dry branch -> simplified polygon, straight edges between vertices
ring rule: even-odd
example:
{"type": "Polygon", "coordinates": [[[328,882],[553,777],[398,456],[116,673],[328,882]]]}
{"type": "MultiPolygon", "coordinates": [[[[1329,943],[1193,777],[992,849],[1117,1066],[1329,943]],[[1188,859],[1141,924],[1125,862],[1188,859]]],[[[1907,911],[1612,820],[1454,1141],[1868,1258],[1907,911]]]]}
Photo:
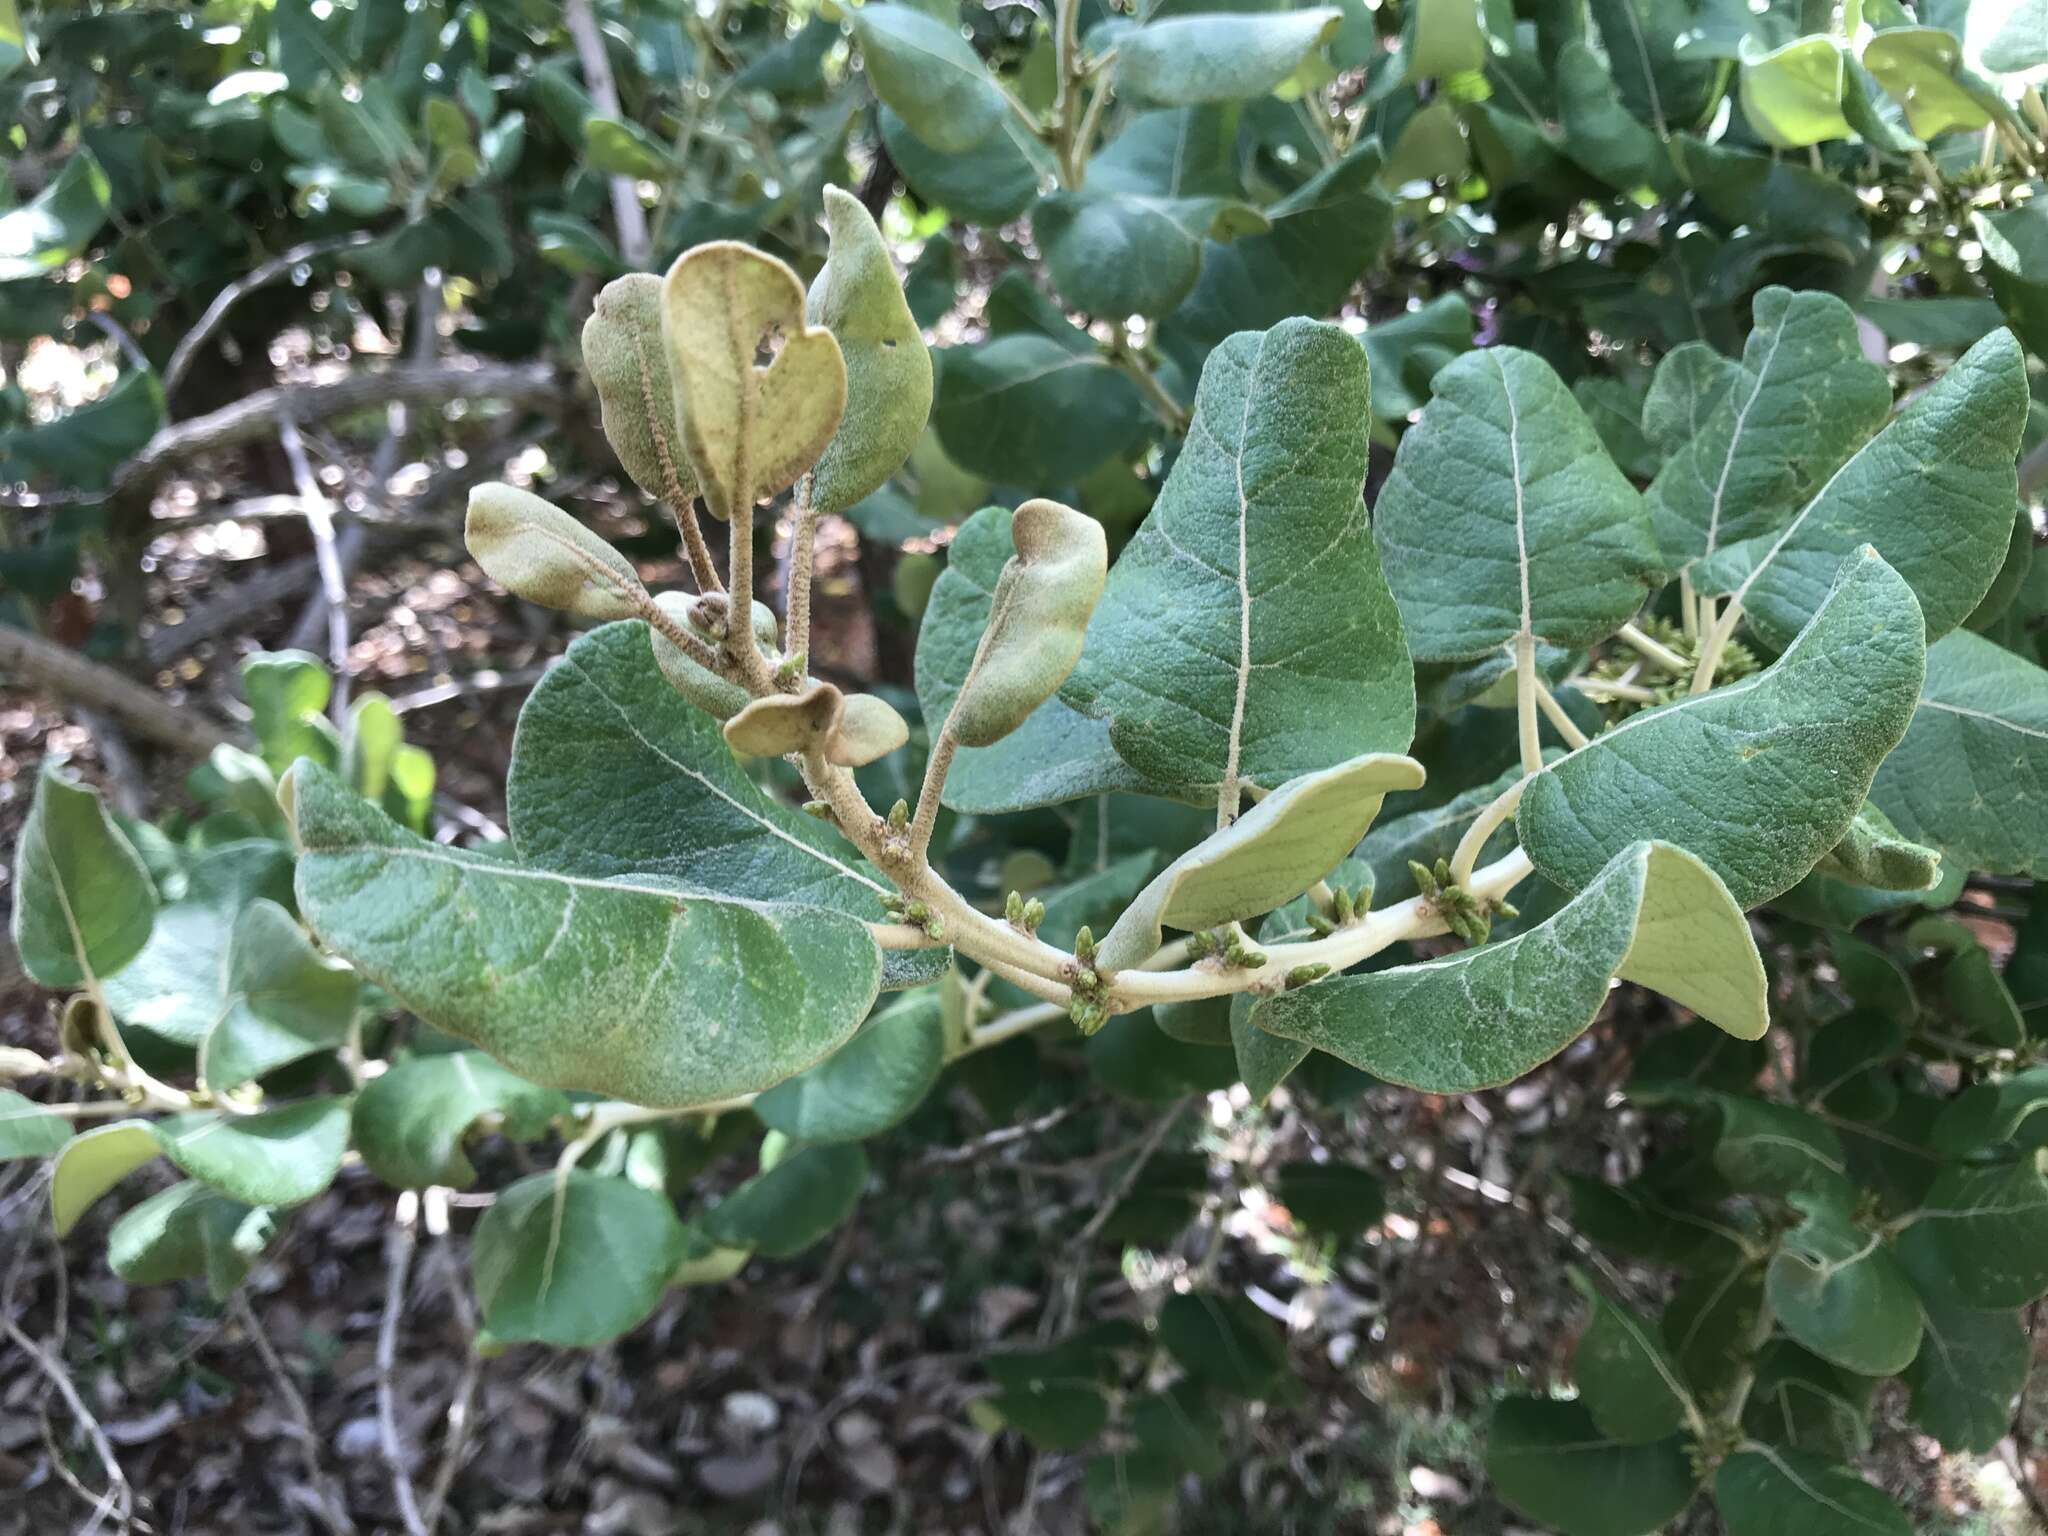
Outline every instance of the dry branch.
{"type": "Polygon", "coordinates": [[[229,731],[186,705],[172,705],[152,689],[52,641],[12,627],[0,626],[0,671],[25,680],[31,686],[109,716],[139,736],[191,757],[204,757],[217,746],[234,739],[229,731]]]}

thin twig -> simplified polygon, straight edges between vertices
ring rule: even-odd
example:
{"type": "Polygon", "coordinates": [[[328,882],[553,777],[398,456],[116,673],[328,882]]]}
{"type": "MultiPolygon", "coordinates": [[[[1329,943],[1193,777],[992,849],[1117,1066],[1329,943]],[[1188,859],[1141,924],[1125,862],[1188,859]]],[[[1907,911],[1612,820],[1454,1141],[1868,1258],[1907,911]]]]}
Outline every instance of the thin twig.
{"type": "Polygon", "coordinates": [[[217,330],[232,307],[250,293],[290,273],[296,267],[325,255],[373,242],[381,237],[378,232],[359,230],[346,235],[304,242],[261,264],[221,290],[189,331],[180,339],[162,375],[162,388],[166,397],[173,395],[196,359],[200,348],[217,330]]]}
{"type": "Polygon", "coordinates": [[[349,689],[346,581],[337,551],[331,505],[311,467],[298,426],[287,414],[278,416],[278,438],[289,463],[315,545],[316,562],[325,603],[328,663],[334,679],[330,709],[337,724],[346,719],[349,689]]]}
{"type": "MultiPolygon", "coordinates": [[[[588,0],[566,0],[563,17],[574,44],[589,94],[598,113],[613,119],[623,119],[621,104],[603,37],[588,0]]],[[[647,264],[651,250],[646,218],[633,177],[615,174],[607,179],[620,253],[628,269],[639,270],[647,264]]]]}
{"type": "Polygon", "coordinates": [[[444,1237],[435,1249],[451,1304],[462,1327],[466,1342],[464,1368],[447,1410],[448,1434],[423,1514],[427,1536],[433,1536],[443,1516],[473,1428],[476,1398],[484,1362],[476,1346],[477,1316],[451,1243],[444,1237]]]}
{"type": "Polygon", "coordinates": [[[382,1457],[390,1473],[396,1502],[407,1536],[429,1536],[418,1505],[416,1492],[400,1446],[394,1404],[393,1375],[396,1361],[398,1333],[405,1302],[407,1283],[416,1239],[410,1219],[394,1219],[386,1243],[386,1289],[375,1355],[377,1420],[382,1457]]]}
{"type": "MultiPolygon", "coordinates": [[[[113,1500],[124,1531],[133,1527],[135,1516],[134,1491],[100,1422],[85,1404],[63,1363],[20,1328],[15,1316],[14,1297],[31,1245],[24,1242],[8,1273],[0,1304],[0,1330],[49,1381],[96,1452],[108,1481],[107,1495],[113,1500]]],[[[61,1246],[51,1239],[62,1261],[61,1246]]]]}
{"type": "Polygon", "coordinates": [[[275,1381],[285,1401],[299,1438],[306,1469],[318,1495],[323,1522],[339,1536],[353,1536],[356,1528],[347,1511],[345,1497],[322,1466],[318,1452],[320,1442],[307,1403],[242,1289],[233,1292],[228,1306],[275,1381]]]}

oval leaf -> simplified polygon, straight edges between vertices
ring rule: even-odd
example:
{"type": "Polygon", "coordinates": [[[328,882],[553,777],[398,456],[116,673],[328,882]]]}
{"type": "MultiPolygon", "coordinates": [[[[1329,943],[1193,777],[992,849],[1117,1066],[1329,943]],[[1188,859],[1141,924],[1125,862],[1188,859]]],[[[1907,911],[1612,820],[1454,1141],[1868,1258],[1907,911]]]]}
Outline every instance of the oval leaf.
{"type": "Polygon", "coordinates": [[[1640,843],[1625,851],[1550,920],[1513,938],[1433,961],[1337,978],[1266,998],[1252,1012],[1254,1026],[1314,1046],[1388,1081],[1435,1093],[1465,1093],[1508,1084],[1556,1054],[1586,1030],[1603,1005],[1614,977],[1637,980],[1696,1010],[1738,1038],[1757,1038],[1767,1026],[1767,989],[1760,959],[1743,915],[1714,873],[1690,854],[1666,844],[1640,843]]]}
{"type": "Polygon", "coordinates": [[[301,909],[325,941],[422,1018],[491,1052],[518,1074],[548,1086],[588,1089],[645,1104],[695,1106],[766,1088],[826,1055],[853,1032],[873,1001],[880,978],[880,955],[861,920],[823,909],[723,899],[648,877],[616,881],[572,876],[431,844],[405,832],[316,767],[301,763],[281,788],[302,854],[297,873],[301,909]]]}
{"type": "Polygon", "coordinates": [[[1714,869],[1743,908],[1760,904],[1797,883],[1849,831],[1879,764],[1903,734],[1920,689],[1924,655],[1918,606],[1907,583],[1867,546],[1792,646],[1771,668],[1737,684],[1640,713],[1550,766],[1530,783],[1516,815],[1521,839],[1539,873],[1568,889],[1580,889],[1629,841],[1650,835],[1686,847],[1714,869]]]}
{"type": "Polygon", "coordinates": [[[506,484],[479,485],[471,493],[464,533],[467,548],[487,574],[513,594],[535,604],[595,619],[617,619],[634,615],[649,599],[629,560],[578,521],[538,496],[506,484]]]}

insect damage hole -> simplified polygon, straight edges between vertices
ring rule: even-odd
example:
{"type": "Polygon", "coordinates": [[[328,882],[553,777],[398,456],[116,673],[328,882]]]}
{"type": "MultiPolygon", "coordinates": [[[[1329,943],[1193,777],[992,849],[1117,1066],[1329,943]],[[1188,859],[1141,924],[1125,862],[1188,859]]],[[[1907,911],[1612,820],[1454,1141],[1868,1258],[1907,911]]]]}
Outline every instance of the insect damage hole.
{"type": "Polygon", "coordinates": [[[752,364],[756,370],[764,372],[771,368],[783,349],[785,338],[780,325],[771,324],[764,329],[757,341],[752,364]]]}

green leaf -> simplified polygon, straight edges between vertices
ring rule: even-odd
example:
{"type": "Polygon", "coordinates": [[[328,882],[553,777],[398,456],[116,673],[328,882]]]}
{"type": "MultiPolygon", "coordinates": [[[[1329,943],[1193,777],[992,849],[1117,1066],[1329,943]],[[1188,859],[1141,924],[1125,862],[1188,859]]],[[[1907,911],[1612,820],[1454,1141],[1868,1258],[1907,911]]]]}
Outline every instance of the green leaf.
{"type": "Polygon", "coordinates": [[[1904,27],[1882,29],[1865,44],[1861,63],[1902,107],[1908,129],[1923,142],[1951,129],[1974,130],[1987,126],[1996,118],[2013,119],[1996,88],[1963,66],[1961,42],[1943,27],[1904,27]]]}
{"type": "Polygon", "coordinates": [[[1490,52],[1479,5],[1473,0],[1421,0],[1407,12],[1408,27],[1403,41],[1404,79],[1409,82],[1425,79],[1446,79],[1486,68],[1490,52]]]}
{"type": "Polygon", "coordinates": [[[1878,1387],[1878,1379],[1846,1371],[1785,1340],[1776,1338],[1755,1355],[1755,1380],[1742,1416],[1742,1428],[1764,1444],[1781,1449],[1802,1451],[1834,1459],[1855,1460],[1869,1445],[1871,1405],[1878,1387]]]}
{"type": "Polygon", "coordinates": [[[534,1341],[562,1348],[592,1348],[609,1342],[640,1324],[657,1307],[684,1253],[684,1232],[668,1200],[628,1181],[577,1169],[560,1178],[553,1172],[535,1174],[504,1189],[477,1226],[471,1249],[474,1281],[485,1329],[502,1343],[534,1341]]]}
{"type": "Polygon", "coordinates": [[[22,1159],[38,1159],[57,1155],[73,1137],[71,1120],[42,1107],[13,1090],[0,1090],[0,1162],[22,1159]]]}
{"type": "Polygon", "coordinates": [[[187,1181],[174,1184],[123,1215],[108,1232],[109,1267],[130,1284],[152,1285],[205,1276],[214,1299],[222,1302],[238,1287],[275,1228],[271,1214],[222,1195],[202,1184],[187,1181]]]}
{"type": "Polygon", "coordinates": [[[302,854],[298,867],[299,905],[323,940],[422,1018],[489,1051],[520,1075],[548,1086],[583,1088],[649,1104],[694,1106],[765,1088],[822,1058],[853,1032],[876,996],[880,957],[862,920],[823,908],[723,899],[650,875],[631,882],[571,876],[431,844],[403,831],[319,769],[301,763],[281,788],[302,854]]]}
{"type": "Polygon", "coordinates": [[[834,186],[823,190],[831,246],[826,263],[813,282],[806,301],[806,321],[830,329],[846,362],[846,412],[811,472],[811,503],[819,513],[840,513],[878,488],[903,464],[925,430],[933,399],[932,361],[874,219],[858,199],[834,186]]]}
{"type": "Polygon", "coordinates": [[[1725,68],[1718,59],[1694,57],[1684,46],[1698,30],[1702,9],[1684,0],[1592,0],[1589,10],[1613,69],[1619,102],[1629,113],[1650,124],[1660,138],[1711,116],[1725,85],[1725,68]]]}
{"type": "Polygon", "coordinates": [[[627,177],[638,180],[662,181],[674,174],[675,168],[669,148],[633,122],[592,114],[583,124],[583,153],[590,168],[603,175],[627,177]]]}
{"type": "Polygon", "coordinates": [[[742,1185],[704,1217],[704,1228],[714,1241],[725,1246],[748,1249],[772,1259],[790,1258],[810,1247],[850,1218],[865,1188],[870,1168],[861,1147],[851,1144],[800,1147],[742,1185]]]}
{"type": "MultiPolygon", "coordinates": [[[[1107,724],[1086,718],[1056,696],[1039,705],[1018,728],[989,748],[962,747],[956,754],[944,787],[942,804],[967,814],[1000,814],[1111,791],[1146,789],[1147,783],[1114,753],[1107,724]]],[[[989,506],[965,521],[949,547],[947,565],[932,589],[919,630],[915,667],[920,709],[926,721],[944,722],[972,665],[992,613],[995,594],[1014,554],[1010,510],[989,506]]]]}
{"type": "Polygon", "coordinates": [[[1102,593],[1107,565],[1106,541],[1101,525],[1072,509],[1044,499],[1032,499],[1009,516],[1009,532],[1016,552],[1004,565],[989,603],[988,618],[967,672],[942,723],[965,747],[989,747],[1017,729],[1056,694],[1079,658],[1088,622],[1102,593]]]}
{"type": "Polygon", "coordinates": [[[127,1175],[161,1155],[162,1147],[151,1123],[138,1119],[97,1126],[73,1137],[57,1152],[51,1175],[51,1207],[56,1236],[67,1237],[88,1209],[127,1175]]]}
{"type": "Polygon", "coordinates": [[[823,823],[769,797],[739,768],[714,719],[676,694],[661,676],[645,625],[623,622],[580,635],[532,693],[522,711],[506,790],[512,843],[522,863],[567,875],[609,879],[643,873],[720,895],[815,904],[879,922],[884,887],[847,843],[823,823]]]}
{"type": "Polygon", "coordinates": [[[1203,1292],[1170,1295],[1157,1316],[1159,1342],[1189,1375],[1229,1395],[1261,1398],[1274,1390],[1288,1371],[1286,1339],[1280,1327],[1247,1298],[1203,1292]]]}
{"type": "Polygon", "coordinates": [[[1863,298],[1856,305],[1860,315],[1874,323],[1890,342],[1908,342],[1931,349],[1963,351],[2003,324],[1998,305],[1987,299],[1957,295],[1944,295],[1921,298],[1863,298]]]}
{"type": "Polygon", "coordinates": [[[84,250],[106,219],[111,201],[109,177],[89,150],[77,149],[68,155],[61,171],[31,202],[0,214],[0,283],[35,278],[63,265],[84,250]]]}
{"type": "Polygon", "coordinates": [[[1639,843],[1623,852],[1552,919],[1513,938],[1433,961],[1337,978],[1264,999],[1251,1018],[1262,1029],[1315,1046],[1388,1081],[1436,1093],[1462,1093],[1504,1085],[1541,1064],[1582,1034],[1601,1009],[1616,975],[1656,989],[1743,1039],[1758,1038],[1767,1026],[1766,979],[1745,919],[1719,878],[1699,859],[1666,843],[1639,843]]]}
{"type": "MultiPolygon", "coordinates": [[[[1692,341],[1674,348],[1659,361],[1642,404],[1642,426],[1647,439],[1666,456],[1677,454],[1703,431],[1737,384],[1755,382],[1744,366],[1721,355],[1705,342],[1692,341]]],[[[1651,491],[1653,519],[1656,514],[1658,492],[1653,482],[1651,491]]],[[[1885,390],[1887,408],[1889,403],[1889,385],[1885,390]]]]}
{"type": "Polygon", "coordinates": [[[1633,617],[1662,571],[1642,498],[1615,467],[1580,405],[1549,365],[1533,353],[1494,346],[1459,357],[1436,375],[1433,398],[1404,437],[1375,511],[1374,532],[1413,652],[1423,662],[1488,656],[1524,631],[1557,646],[1580,646],[1604,639],[1633,617]]]}
{"type": "Polygon", "coordinates": [[[1571,1280],[1592,1305],[1592,1315],[1576,1346],[1571,1374],[1596,1430],[1608,1438],[1631,1446],[1661,1440],[1679,1430],[1686,1422],[1687,1400],[1677,1368],[1655,1331],[1631,1310],[1602,1296],[1587,1278],[1575,1271],[1571,1280]]]}
{"type": "Polygon", "coordinates": [[[1864,802],[1876,768],[1905,731],[1924,671],[1919,608],[1907,583],[1869,548],[1847,565],[1807,626],[1774,666],[1740,683],[1638,714],[1547,768],[1532,781],[1517,810],[1519,835],[1538,872],[1569,890],[1583,887],[1624,845],[1648,835],[1686,847],[1714,869],[1742,908],[1758,905],[1792,886],[1843,838],[1864,802]]]}
{"type": "Polygon", "coordinates": [[[722,521],[787,488],[819,461],[841,424],[848,397],[848,367],[832,333],[807,326],[804,289],[793,271],[771,255],[731,241],[696,246],[678,259],[663,281],[662,322],[685,448],[707,508],[722,521]]]}
{"type": "Polygon", "coordinates": [[[1457,356],[1472,349],[1473,315],[1462,296],[1446,293],[1392,317],[1371,322],[1364,335],[1364,344],[1370,361],[1373,415],[1381,420],[1404,421],[1428,402],[1435,374],[1457,356]]]}
{"type": "Polygon", "coordinates": [[[1799,1109],[1743,1094],[1715,1094],[1705,1097],[1718,1111],[1720,1129],[1711,1152],[1715,1169],[1735,1191],[1788,1197],[1803,1192],[1846,1197],[1850,1192],[1842,1143],[1828,1123],[1799,1109]]]}
{"type": "Polygon", "coordinates": [[[832,1056],[759,1096],[752,1108],[761,1122],[795,1140],[813,1143],[855,1142],[893,1128],[917,1108],[936,1082],[943,1063],[945,1042],[942,1011],[936,990],[926,989],[911,993],[881,1011],[832,1056]]]}
{"type": "Polygon", "coordinates": [[[633,273],[615,279],[600,290],[581,334],[584,369],[599,397],[603,430],[626,471],[643,490],[677,510],[688,507],[697,493],[696,479],[680,437],[675,392],[661,329],[661,278],[649,273],[633,273]]]}
{"type": "Polygon", "coordinates": [[[1300,895],[1333,870],[1369,827],[1387,793],[1421,787],[1424,770],[1410,758],[1376,753],[1288,781],[1229,826],[1213,834],[1161,872],[1118,919],[1099,945],[1098,969],[1111,973],[1141,963],[1160,947],[1163,925],[1193,932],[1267,913],[1300,895]]]}
{"type": "Polygon", "coordinates": [[[1035,486],[1066,486],[1081,479],[1104,462],[1135,447],[1146,423],[1135,384],[1091,347],[1082,352],[1043,334],[1011,333],[981,342],[942,349],[933,423],[947,454],[964,469],[998,482],[1035,486]]]}
{"type": "Polygon", "coordinates": [[[464,543],[484,572],[514,595],[542,606],[598,620],[623,619],[637,614],[650,599],[629,560],[579,521],[536,495],[503,483],[488,483],[472,489],[464,531],[464,543]]]}
{"type": "Polygon", "coordinates": [[[1895,1375],[1910,1363],[1921,1344],[1921,1312],[1909,1277],[1880,1234],[1865,1231],[1827,1201],[1804,1194],[1790,1197],[1806,1219],[1784,1238],[1767,1271],[1767,1295],[1783,1330],[1822,1359],[1870,1377],[1895,1375]]]}
{"type": "Polygon", "coordinates": [[[1169,313],[1195,289],[1205,244],[1268,231],[1267,217],[1240,201],[1220,197],[1164,198],[1119,190],[1096,176],[1085,191],[1057,193],[1040,201],[1033,213],[1033,231],[1041,244],[1048,271],[1062,299],[1077,310],[1104,317],[1157,316],[1169,313]]]}
{"type": "Polygon", "coordinates": [[[1844,114],[1845,62],[1840,44],[1832,37],[1806,35],[1767,53],[1758,53],[1742,60],[1740,100],[1745,119],[1761,139],[1776,148],[1797,148],[1850,137],[1854,130],[1844,114]]]}
{"type": "Polygon", "coordinates": [[[1764,1302],[1764,1273],[1761,1266],[1726,1252],[1719,1260],[1699,1265],[1682,1281],[1666,1306],[1659,1327],[1672,1357],[1696,1401],[1719,1405],[1749,1365],[1764,1302]]]}
{"type": "Polygon", "coordinates": [[[1664,439],[1672,454],[1646,493],[1657,536],[1667,560],[1683,565],[1753,536],[1775,534],[1886,418],[1892,401],[1886,371],[1864,357],[1853,311],[1832,293],[1764,288],[1753,302],[1753,323],[1739,367],[1695,343],[1672,352],[1660,367],[1644,409],[1645,426],[1664,439]]]}
{"type": "Polygon", "coordinates": [[[1945,1026],[1957,1034],[2009,1049],[2021,1047],[2026,1041],[2027,1029],[2013,996],[1998,973],[1988,952],[1974,943],[1949,958],[1940,973],[1945,1026]]]}
{"type": "Polygon", "coordinates": [[[1109,1405],[1102,1388],[1091,1381],[1077,1382],[1036,1381],[1025,1387],[1009,1387],[983,1400],[1007,1426],[1015,1429],[1038,1450],[1053,1452],[1075,1451],[1089,1444],[1107,1426],[1109,1405]]]}
{"type": "Polygon", "coordinates": [[[1983,1310],[2025,1306],[2048,1291],[2048,1149],[2033,1148],[2012,1160],[1980,1165],[1950,1165],[1939,1172],[1899,1241],[1899,1253],[1916,1276],[1939,1277],[1960,1303],[1983,1310]]]}
{"type": "Polygon", "coordinates": [[[350,1117],[349,1099],[323,1096],[248,1115],[196,1112],[173,1115],[155,1123],[153,1129],[165,1155],[185,1174],[252,1206],[293,1206],[314,1198],[332,1184],[347,1149],[350,1117]]]}
{"type": "Polygon", "coordinates": [[[1905,736],[1879,770],[1873,792],[1876,801],[1907,836],[1937,846],[1953,864],[1994,874],[2048,874],[2048,673],[1975,634],[1958,631],[1929,647],[1925,684],[1905,736]]]}
{"type": "Polygon", "coordinates": [[[1161,326],[1164,346],[1191,374],[1205,353],[1236,331],[1266,329],[1293,315],[1320,316],[1333,312],[1363,273],[1377,261],[1393,227],[1393,207],[1379,186],[1382,158],[1377,139],[1367,138],[1290,194],[1265,209],[1270,231],[1206,245],[1195,291],[1161,326]]]}
{"type": "Polygon", "coordinates": [[[1840,843],[1816,865],[1816,872],[1881,890],[1928,891],[1940,880],[1941,853],[1906,838],[1877,805],[1866,802],[1840,843]]]}
{"type": "Polygon", "coordinates": [[[883,142],[907,183],[923,200],[946,209],[960,220],[995,228],[1018,217],[1038,198],[1042,185],[1053,178],[1053,152],[1012,113],[1004,111],[979,141],[959,152],[942,151],[922,141],[907,123],[885,104],[876,113],[883,142]]]}
{"type": "Polygon", "coordinates": [[[322,662],[302,650],[254,653],[242,662],[242,687],[251,712],[251,727],[265,763],[274,774],[282,774],[299,756],[312,756],[329,767],[338,766],[338,745],[324,715],[332,694],[332,680],[322,662]]]}
{"type": "Polygon", "coordinates": [[[226,1091],[297,1060],[342,1045],[355,1014],[359,989],[356,975],[342,963],[321,957],[284,907],[260,898],[244,909],[234,926],[222,986],[223,1011],[199,1045],[199,1078],[213,1091],[226,1091]]]}
{"type": "Polygon", "coordinates": [[[156,895],[147,871],[131,844],[112,821],[94,790],[65,779],[54,761],[46,760],[38,777],[35,798],[19,838],[13,875],[12,940],[24,971],[39,984],[52,990],[77,987],[114,975],[133,960],[149,940],[157,913],[156,895]]]}
{"type": "Polygon", "coordinates": [[[1154,507],[1114,565],[1081,659],[1061,695],[1078,709],[1109,722],[1114,749],[1139,772],[1163,782],[1221,785],[1227,801],[1246,783],[1274,788],[1292,778],[1375,752],[1399,752],[1410,742],[1414,719],[1412,671],[1360,501],[1367,447],[1369,369],[1362,347],[1335,325],[1291,319],[1262,334],[1241,334],[1217,348],[1204,368],[1190,435],[1154,507]],[[1128,665],[1133,655],[1148,658],[1142,679],[1128,665]]]}
{"type": "Polygon", "coordinates": [[[1204,1399],[1196,1387],[1184,1383],[1127,1403],[1126,1422],[1142,1456],[1163,1460],[1205,1478],[1220,1476],[1229,1464],[1228,1442],[1216,1404],[1204,1399]]]}
{"type": "Polygon", "coordinates": [[[1806,1453],[1753,1444],[1724,1460],[1713,1479],[1714,1498],[1730,1536],[1779,1536],[1796,1530],[1806,1536],[1911,1536],[1912,1527],[1892,1499],[1845,1467],[1806,1453]]]}
{"type": "Polygon", "coordinates": [[[1915,1270],[1913,1277],[1926,1323],[1921,1350],[1901,1376],[1911,1395],[1910,1418],[1951,1452],[1988,1452],[2008,1431],[2029,1372],[2032,1350],[2022,1314],[2016,1310],[1979,1310],[1959,1299],[1939,1271],[1915,1270]]]}
{"type": "Polygon", "coordinates": [[[178,1044],[196,1048],[207,1039],[234,1005],[236,988],[231,985],[235,933],[244,913],[257,900],[285,904],[292,899],[292,861],[289,848],[267,840],[252,839],[228,843],[197,860],[190,870],[185,895],[162,909],[146,946],[131,964],[103,984],[104,997],[116,1017],[178,1044]]]}
{"type": "Polygon", "coordinates": [[[1356,1237],[1379,1225],[1387,1209],[1384,1182],[1365,1168],[1342,1162],[1317,1162],[1302,1160],[1281,1165],[1274,1177],[1274,1193],[1299,1225],[1320,1234],[1336,1237],[1356,1237]]]}
{"type": "Polygon", "coordinates": [[[1664,142],[1618,99],[1618,89],[1604,57],[1576,38],[1560,50],[1557,61],[1557,87],[1565,150],[1580,167],[1615,190],[1631,194],[1645,187],[1669,191],[1681,185],[1664,142]]]}
{"type": "MultiPolygon", "coordinates": [[[[1952,1157],[1974,1152],[2017,1136],[2036,1112],[2048,1111],[2048,1066],[2035,1066],[1999,1081],[1979,1083],[1967,1088],[1944,1106],[1934,1125],[1930,1143],[1936,1151],[1952,1157]]],[[[2037,1139],[2041,1128],[2027,1127],[2029,1141],[2037,1139]]]]}
{"type": "Polygon", "coordinates": [[[1118,94],[1133,102],[1172,106],[1238,100],[1265,95],[1286,81],[1310,54],[1334,37],[1342,20],[1342,11],[1332,8],[1282,12],[1177,14],[1119,32],[1116,39],[1118,94]]]}
{"type": "Polygon", "coordinates": [[[512,1141],[537,1140],[551,1122],[570,1109],[566,1096],[517,1077],[480,1050],[407,1057],[369,1081],[355,1097],[352,1113],[352,1140],[369,1170],[385,1183],[397,1188],[472,1187],[478,1177],[463,1144],[486,1116],[512,1141]]]}
{"type": "Polygon", "coordinates": [[[1663,1529],[1689,1505],[1697,1484],[1683,1437],[1675,1437],[1646,1444],[1626,1444],[1600,1433],[1584,1403],[1511,1396],[1498,1403],[1488,1429],[1485,1468],[1495,1493],[1516,1511],[1569,1536],[1645,1536],[1663,1529]]]}
{"type": "Polygon", "coordinates": [[[2048,63],[2048,11],[2039,0],[2016,0],[1998,20],[1997,29],[1982,46],[1981,60],[1985,68],[2002,73],[2016,73],[2035,69],[2048,63]]]}
{"type": "Polygon", "coordinates": [[[1812,616],[1853,551],[1869,543],[1908,581],[1920,601],[1928,640],[1936,641],[1970,616],[2002,567],[2011,535],[2010,509],[2016,498],[2015,466],[2028,401],[2023,355],[2011,332],[2000,330],[1976,345],[1848,461],[1781,532],[1758,534],[1725,546],[1694,569],[1695,584],[1706,594],[1734,593],[1753,631],[1773,648],[1783,648],[1812,616]]]}
{"type": "Polygon", "coordinates": [[[911,4],[867,4],[849,13],[870,84],[884,105],[901,117],[917,137],[934,150],[947,154],[971,151],[1007,112],[1000,92],[978,56],[956,28],[911,4]]]}

